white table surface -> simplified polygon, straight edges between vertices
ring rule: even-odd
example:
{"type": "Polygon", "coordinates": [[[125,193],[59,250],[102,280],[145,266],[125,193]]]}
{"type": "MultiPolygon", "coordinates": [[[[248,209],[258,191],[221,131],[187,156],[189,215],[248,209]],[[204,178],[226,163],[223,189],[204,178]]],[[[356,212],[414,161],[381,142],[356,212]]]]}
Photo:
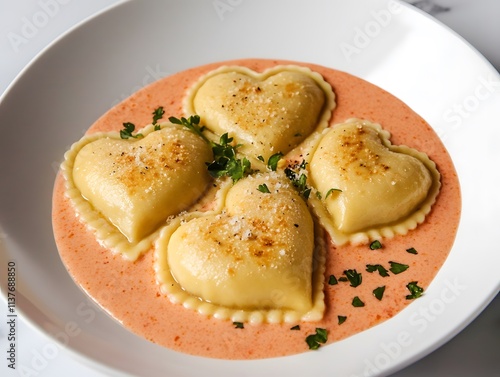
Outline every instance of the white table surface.
{"type": "MultiPolygon", "coordinates": [[[[0,0],[0,93],[3,93],[11,82],[31,59],[63,33],[100,10],[117,2],[117,0],[32,0],[16,1],[0,0]],[[39,22],[40,27],[22,32],[22,27],[34,17],[40,17],[39,22]],[[17,40],[15,35],[23,38],[17,40]]],[[[500,376],[500,296],[497,297],[476,320],[449,342],[428,356],[394,375],[398,377],[429,376],[453,376],[457,377],[474,376],[500,376]]],[[[0,307],[2,318],[0,325],[0,376],[44,376],[101,377],[105,375],[82,362],[66,350],[55,344],[20,318],[17,323],[17,369],[13,370],[7,367],[8,363],[6,359],[8,326],[6,321],[7,305],[2,301],[0,307]]],[[[410,3],[430,13],[465,39],[489,60],[500,71],[500,0],[406,0],[410,3]]]]}

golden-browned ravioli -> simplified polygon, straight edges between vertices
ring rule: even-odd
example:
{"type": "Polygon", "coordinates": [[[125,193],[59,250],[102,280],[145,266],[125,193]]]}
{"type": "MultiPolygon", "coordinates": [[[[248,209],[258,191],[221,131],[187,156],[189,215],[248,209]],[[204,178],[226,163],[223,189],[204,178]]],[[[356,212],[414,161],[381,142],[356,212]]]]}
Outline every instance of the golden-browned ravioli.
{"type": "Polygon", "coordinates": [[[197,310],[216,316],[257,322],[264,321],[273,322],[297,320],[303,318],[320,319],[324,308],[321,278],[314,278],[323,267],[314,265],[314,252],[318,253],[318,260],[322,259],[321,250],[315,250],[316,238],[313,219],[305,202],[282,174],[266,173],[242,179],[227,191],[224,208],[221,212],[193,217],[163,234],[157,244],[159,280],[172,299],[190,306],[195,302],[197,310]]]}
{"type": "Polygon", "coordinates": [[[211,150],[205,141],[186,129],[171,125],[165,125],[161,129],[153,132],[152,126],[141,132],[144,137],[135,139],[121,139],[118,133],[94,134],[85,137],[73,146],[67,154],[64,169],[67,180],[68,194],[73,201],[84,222],[98,231],[97,235],[105,243],[113,245],[129,259],[135,259],[143,248],[152,243],[150,237],[169,216],[174,216],[192,205],[205,190],[210,179],[205,163],[211,159],[211,150]]]}
{"type": "Polygon", "coordinates": [[[350,119],[344,123],[335,125],[323,135],[311,158],[309,169],[312,184],[321,194],[322,199],[313,199],[314,207],[336,244],[342,244],[349,240],[356,242],[366,242],[370,239],[397,234],[404,234],[423,220],[434,202],[439,191],[439,174],[433,162],[424,154],[406,146],[394,146],[389,142],[390,134],[377,124],[358,119],[350,119]]]}
{"type": "Polygon", "coordinates": [[[227,133],[241,145],[241,152],[254,159],[261,155],[266,161],[272,154],[279,153],[286,154],[314,132],[325,128],[335,105],[334,94],[330,86],[320,75],[302,67],[294,66],[278,66],[259,74],[245,67],[222,67],[202,77],[191,89],[186,99],[185,110],[187,114],[198,114],[208,129],[218,135],[227,133]]]}

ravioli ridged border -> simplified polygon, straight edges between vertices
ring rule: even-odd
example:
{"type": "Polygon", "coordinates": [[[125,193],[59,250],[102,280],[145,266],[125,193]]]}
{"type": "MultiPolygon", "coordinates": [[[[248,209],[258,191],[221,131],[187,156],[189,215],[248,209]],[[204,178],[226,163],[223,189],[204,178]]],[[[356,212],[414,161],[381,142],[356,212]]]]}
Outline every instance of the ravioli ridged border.
{"type": "MultiPolygon", "coordinates": [[[[285,156],[290,154],[308,143],[308,141],[321,133],[324,129],[328,128],[333,112],[336,107],[336,96],[330,83],[325,80],[322,75],[307,67],[290,64],[284,64],[271,67],[261,72],[258,72],[244,66],[230,65],[223,65],[203,75],[193,84],[188,89],[183,99],[183,111],[188,116],[196,114],[193,102],[199,88],[210,78],[223,73],[235,72],[244,74],[256,80],[263,81],[272,76],[284,71],[291,71],[303,73],[313,79],[318,85],[325,95],[325,102],[318,118],[315,129],[311,133],[305,137],[303,141],[289,151],[285,156]]],[[[251,160],[252,164],[258,168],[265,169],[265,164],[253,156],[245,156],[251,160]]],[[[216,140],[217,136],[208,128],[205,133],[209,136],[209,139],[216,140]]]]}
{"type": "Polygon", "coordinates": [[[234,322],[246,322],[254,324],[265,323],[295,323],[301,321],[318,321],[322,319],[325,311],[324,290],[324,274],[326,266],[326,248],[323,231],[312,213],[314,228],[314,241],[312,276],[312,292],[313,306],[308,312],[300,312],[293,310],[272,309],[268,310],[259,309],[253,310],[246,310],[230,308],[204,301],[200,298],[189,293],[180,286],[172,275],[168,262],[168,247],[171,236],[180,225],[196,218],[216,215],[222,213],[224,206],[224,201],[228,191],[232,188],[232,182],[227,180],[221,187],[217,194],[217,209],[207,212],[195,212],[187,213],[174,219],[171,223],[162,229],[158,238],[155,243],[154,262],[154,269],[161,293],[167,297],[174,304],[179,304],[188,309],[196,311],[200,314],[222,320],[230,320],[234,322]]]}
{"type": "MultiPolygon", "coordinates": [[[[115,254],[120,254],[126,259],[130,261],[135,261],[143,253],[149,250],[165,225],[161,226],[156,230],[136,243],[132,243],[102,214],[92,206],[92,204],[83,197],[80,191],[76,186],[73,177],[73,171],[75,159],[78,154],[83,147],[95,141],[106,138],[117,140],[123,140],[118,131],[112,131],[108,132],[98,132],[83,136],[80,140],[74,143],[71,147],[64,155],[64,160],[61,165],[61,169],[65,182],[65,195],[69,198],[77,213],[80,221],[90,230],[94,233],[96,238],[100,245],[110,250],[115,254]]],[[[150,124],[137,131],[145,137],[155,131],[155,125],[150,124]]],[[[180,126],[166,122],[158,124],[161,127],[169,127],[186,130],[180,126]]]]}
{"type": "Polygon", "coordinates": [[[350,233],[343,233],[336,228],[329,219],[332,217],[326,208],[322,200],[313,195],[309,199],[314,212],[320,223],[328,233],[336,246],[341,246],[348,243],[355,244],[366,244],[372,241],[384,238],[392,238],[398,235],[405,235],[411,230],[415,229],[419,224],[423,223],[426,217],[430,212],[434,203],[435,203],[441,187],[440,174],[434,162],[424,153],[405,145],[393,145],[390,140],[391,133],[383,128],[380,124],[357,118],[350,118],[343,122],[335,124],[331,127],[324,130],[320,136],[314,140],[308,155],[307,162],[311,161],[317,148],[325,134],[332,130],[335,126],[350,123],[360,123],[364,126],[370,127],[376,130],[383,146],[387,147],[390,151],[405,154],[414,157],[424,164],[431,176],[432,183],[427,196],[423,202],[419,205],[417,210],[399,222],[373,227],[365,231],[350,233]]]}

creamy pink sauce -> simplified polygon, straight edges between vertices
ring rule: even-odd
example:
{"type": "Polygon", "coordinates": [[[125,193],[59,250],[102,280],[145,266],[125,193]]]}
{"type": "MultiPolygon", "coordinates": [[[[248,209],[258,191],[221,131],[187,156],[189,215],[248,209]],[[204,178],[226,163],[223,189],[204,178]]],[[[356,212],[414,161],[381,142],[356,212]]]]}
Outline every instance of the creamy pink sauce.
{"type": "Polygon", "coordinates": [[[182,99],[187,89],[203,74],[223,64],[246,66],[258,72],[278,64],[296,64],[309,67],[323,76],[332,86],[336,95],[337,106],[330,123],[335,124],[352,117],[363,118],[379,123],[392,134],[392,144],[404,144],[426,153],[437,165],[442,177],[442,187],[436,203],[423,224],[406,235],[382,241],[384,248],[371,251],[368,246],[331,246],[327,256],[325,279],[333,273],[338,279],[346,269],[355,269],[363,275],[363,283],[355,288],[341,282],[333,286],[325,284],[327,311],[320,322],[300,323],[300,331],[291,331],[292,324],[245,324],[245,329],[235,329],[232,322],[208,318],[179,305],[171,304],[167,298],[160,294],[153,270],[153,250],[148,252],[135,262],[126,261],[98,244],[93,235],[78,219],[72,206],[64,195],[64,183],[61,174],[56,178],[53,201],[53,224],[55,237],[61,258],[72,277],[102,307],[131,331],[153,342],[184,353],[215,358],[234,359],[251,359],[275,357],[309,351],[304,339],[318,327],[328,329],[328,343],[335,342],[367,329],[390,318],[412,302],[404,297],[409,293],[405,285],[412,281],[418,281],[418,285],[426,289],[446,259],[453,244],[460,216],[461,200],[459,184],[452,161],[436,134],[424,120],[398,99],[385,91],[365,81],[348,74],[316,65],[274,60],[247,59],[213,64],[191,69],[157,81],[128,98],[98,119],[88,132],[120,130],[124,121],[143,126],[151,122],[153,110],[160,106],[165,108],[165,119],[171,116],[182,117],[182,99]],[[366,264],[381,264],[389,269],[389,261],[409,264],[409,269],[401,274],[383,278],[376,273],[365,272],[366,264]],[[383,285],[387,286],[381,302],[374,297],[372,290],[383,285]],[[358,296],[366,305],[361,308],[352,307],[353,296],[358,296]],[[409,254],[405,250],[412,247],[418,251],[418,255],[409,254]],[[339,325],[337,316],[346,316],[348,320],[339,325]]]}

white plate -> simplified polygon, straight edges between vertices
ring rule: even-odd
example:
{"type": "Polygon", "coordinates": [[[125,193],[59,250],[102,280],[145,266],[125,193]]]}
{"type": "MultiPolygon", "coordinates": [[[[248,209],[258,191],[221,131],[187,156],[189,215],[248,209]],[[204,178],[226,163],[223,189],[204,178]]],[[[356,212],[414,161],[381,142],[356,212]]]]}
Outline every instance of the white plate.
{"type": "MultiPolygon", "coordinates": [[[[475,318],[500,289],[498,269],[500,256],[497,238],[497,215],[500,211],[500,196],[496,193],[500,179],[500,149],[496,146],[500,137],[500,76],[482,57],[454,34],[428,17],[405,5],[385,0],[334,1],[328,0],[298,1],[233,0],[197,1],[127,1],[91,19],[64,36],[38,56],[20,75],[0,100],[0,158],[3,164],[0,191],[0,237],[3,244],[2,266],[13,260],[18,265],[17,286],[17,308],[32,325],[53,337],[96,367],[110,372],[154,376],[230,376],[319,375],[364,376],[385,375],[400,369],[442,345],[475,318]],[[57,168],[64,152],[107,109],[142,86],[160,77],[191,67],[215,61],[245,57],[274,58],[311,62],[350,72],[390,91],[408,104],[431,124],[442,138],[456,165],[463,190],[463,215],[455,245],[447,261],[425,294],[391,320],[348,339],[311,352],[289,357],[254,361],[225,361],[186,356],[152,344],[128,332],[87,299],[71,279],[61,263],[52,237],[51,220],[51,191],[57,168]]],[[[7,281],[2,279],[2,292],[5,297],[7,281]]]]}

